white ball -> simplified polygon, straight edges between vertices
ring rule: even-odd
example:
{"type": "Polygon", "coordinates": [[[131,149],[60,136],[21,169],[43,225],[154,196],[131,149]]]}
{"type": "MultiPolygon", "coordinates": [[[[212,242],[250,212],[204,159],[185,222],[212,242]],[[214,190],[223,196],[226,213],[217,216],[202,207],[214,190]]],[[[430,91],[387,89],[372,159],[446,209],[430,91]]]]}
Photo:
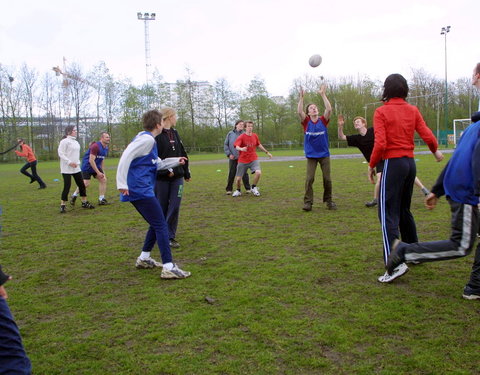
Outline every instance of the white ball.
{"type": "Polygon", "coordinates": [[[316,54],[314,55],[312,55],[309,60],[309,65],[312,67],[317,67],[321,64],[322,60],[322,57],[320,55],[316,54]]]}

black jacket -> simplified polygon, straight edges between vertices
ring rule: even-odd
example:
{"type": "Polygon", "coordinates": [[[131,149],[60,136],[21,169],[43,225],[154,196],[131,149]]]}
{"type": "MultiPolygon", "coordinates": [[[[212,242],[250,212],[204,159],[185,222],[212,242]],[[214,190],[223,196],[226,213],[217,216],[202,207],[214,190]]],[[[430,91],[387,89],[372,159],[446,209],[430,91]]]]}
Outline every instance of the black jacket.
{"type": "MultiPolygon", "coordinates": [[[[171,157],[187,157],[186,151],[178,133],[173,127],[169,129],[163,129],[162,133],[155,137],[159,157],[163,159],[171,157]]],[[[171,180],[181,178],[189,179],[191,178],[188,159],[185,164],[174,168],[173,169],[174,177],[169,177],[170,170],[159,170],[156,177],[159,180],[171,180]]]]}

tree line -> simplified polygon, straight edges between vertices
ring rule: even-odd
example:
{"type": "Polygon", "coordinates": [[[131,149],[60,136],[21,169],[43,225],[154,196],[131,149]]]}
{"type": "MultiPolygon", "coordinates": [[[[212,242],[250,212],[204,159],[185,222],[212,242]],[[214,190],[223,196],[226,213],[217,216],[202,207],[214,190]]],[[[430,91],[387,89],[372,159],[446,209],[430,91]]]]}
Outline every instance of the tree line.
{"type": "MultiPolygon", "coordinates": [[[[303,136],[297,116],[298,91],[301,85],[306,91],[305,103],[315,103],[324,108],[317,91],[321,83],[325,82],[327,86],[327,95],[332,104],[333,112],[329,135],[332,145],[345,146],[344,142],[338,142],[336,127],[336,115],[343,114],[347,121],[346,132],[353,133],[352,119],[356,116],[363,116],[371,126],[374,111],[381,103],[382,82],[373,80],[366,76],[331,78],[323,81],[323,77],[306,76],[293,78],[288,97],[273,96],[269,93],[264,80],[260,77],[255,77],[241,90],[235,90],[226,78],[219,78],[213,83],[195,79],[192,70],[186,69],[184,77],[173,83],[165,82],[158,71],[154,72],[148,84],[134,85],[130,79],[120,79],[113,76],[103,61],[87,70],[75,63],[41,73],[25,64],[19,67],[9,67],[0,64],[0,151],[12,146],[19,136],[32,146],[40,159],[54,159],[59,142],[67,125],[77,126],[78,138],[83,147],[97,139],[101,131],[107,131],[112,135],[111,151],[113,155],[119,154],[141,128],[140,120],[143,113],[149,109],[170,106],[177,110],[177,128],[187,149],[191,152],[217,152],[223,150],[223,140],[237,119],[253,120],[262,143],[273,148],[289,148],[302,146],[303,136]]],[[[452,133],[452,119],[469,118],[477,99],[469,78],[461,78],[454,82],[448,82],[448,114],[445,120],[445,82],[421,69],[412,69],[409,80],[410,91],[408,100],[419,108],[429,126],[442,143],[447,143],[447,134],[452,133]]],[[[3,161],[14,160],[15,154],[9,153],[2,156],[3,161]]]]}

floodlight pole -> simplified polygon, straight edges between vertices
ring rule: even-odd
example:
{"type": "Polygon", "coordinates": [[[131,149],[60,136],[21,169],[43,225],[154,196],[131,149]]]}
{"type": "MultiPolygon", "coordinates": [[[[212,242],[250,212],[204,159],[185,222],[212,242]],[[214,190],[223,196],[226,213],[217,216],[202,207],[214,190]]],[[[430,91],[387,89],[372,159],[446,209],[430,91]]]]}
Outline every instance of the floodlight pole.
{"type": "Polygon", "coordinates": [[[444,114],[445,130],[449,129],[448,128],[448,91],[447,70],[447,35],[450,31],[451,26],[446,26],[441,28],[441,35],[444,35],[445,55],[445,91],[444,114]]]}
{"type": "Polygon", "coordinates": [[[150,67],[150,49],[149,34],[149,30],[148,21],[152,21],[155,20],[156,14],[154,13],[145,13],[137,12],[137,19],[143,21],[144,21],[144,25],[145,53],[146,76],[146,86],[148,87],[149,85],[150,72],[149,74],[150,67]]]}

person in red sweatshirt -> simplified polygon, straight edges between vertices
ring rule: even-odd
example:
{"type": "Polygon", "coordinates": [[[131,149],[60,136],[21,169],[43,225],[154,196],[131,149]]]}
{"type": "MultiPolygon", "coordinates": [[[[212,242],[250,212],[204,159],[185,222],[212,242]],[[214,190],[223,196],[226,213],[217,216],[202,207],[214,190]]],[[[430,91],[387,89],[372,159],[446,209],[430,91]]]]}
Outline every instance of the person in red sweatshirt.
{"type": "Polygon", "coordinates": [[[23,157],[27,160],[26,164],[21,168],[20,172],[30,178],[30,183],[37,181],[39,184],[39,189],[45,189],[46,185],[37,173],[36,168],[37,160],[33,151],[32,148],[25,144],[23,139],[19,138],[17,141],[22,151],[15,150],[15,152],[18,156],[23,157]],[[31,168],[32,175],[26,171],[31,168]]]}
{"type": "MultiPolygon", "coordinates": [[[[384,165],[381,180],[378,211],[383,237],[384,260],[386,264],[393,242],[401,236],[403,242],[408,243],[418,242],[418,240],[414,218],[410,211],[412,192],[416,175],[416,168],[414,158],[414,133],[417,132],[427,145],[437,161],[442,161],[443,155],[438,149],[437,140],[426,124],[418,108],[406,102],[409,89],[406,79],[401,74],[391,74],[385,79],[382,100],[385,104],[375,110],[374,117],[374,131],[375,141],[369,164],[369,180],[374,183],[375,167],[379,161],[384,160],[384,165]]],[[[388,283],[405,274],[408,270],[407,264],[402,263],[390,274],[386,272],[378,278],[379,282],[388,283]]]]}

